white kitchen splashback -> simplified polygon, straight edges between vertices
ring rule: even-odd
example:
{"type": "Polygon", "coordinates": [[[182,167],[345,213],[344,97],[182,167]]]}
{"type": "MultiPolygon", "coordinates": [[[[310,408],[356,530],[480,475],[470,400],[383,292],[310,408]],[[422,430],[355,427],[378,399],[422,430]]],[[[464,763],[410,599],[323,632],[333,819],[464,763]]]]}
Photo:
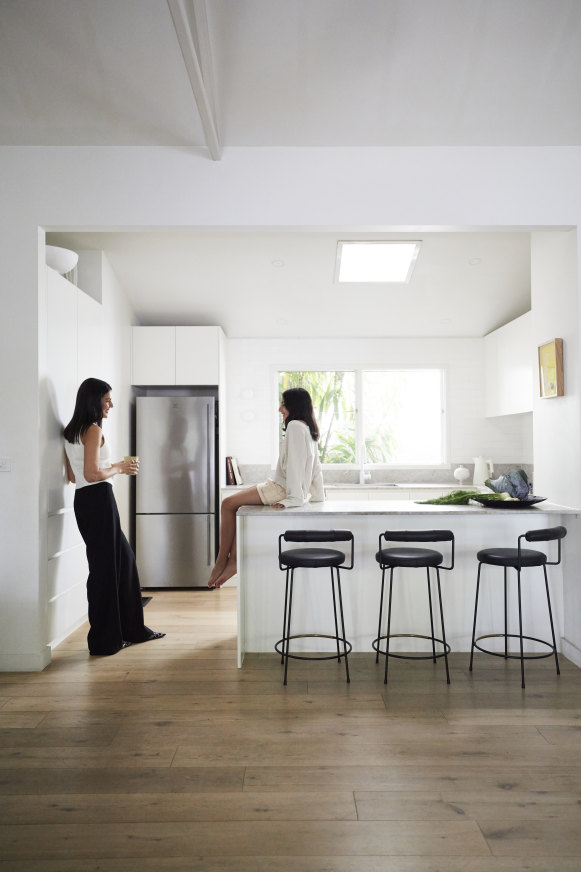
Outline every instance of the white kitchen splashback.
{"type": "MultiPolygon", "coordinates": [[[[446,375],[447,432],[450,479],[453,482],[452,471],[460,462],[470,468],[474,454],[481,454],[495,463],[518,465],[532,462],[532,413],[486,418],[484,404],[484,341],[478,338],[441,338],[313,339],[254,339],[228,339],[227,381],[228,385],[227,413],[228,427],[226,442],[229,454],[236,456],[242,465],[275,465],[278,451],[276,440],[276,412],[279,402],[275,389],[276,370],[338,369],[399,367],[444,367],[446,375]]],[[[439,482],[447,470],[439,470],[437,474],[439,482]]]]}

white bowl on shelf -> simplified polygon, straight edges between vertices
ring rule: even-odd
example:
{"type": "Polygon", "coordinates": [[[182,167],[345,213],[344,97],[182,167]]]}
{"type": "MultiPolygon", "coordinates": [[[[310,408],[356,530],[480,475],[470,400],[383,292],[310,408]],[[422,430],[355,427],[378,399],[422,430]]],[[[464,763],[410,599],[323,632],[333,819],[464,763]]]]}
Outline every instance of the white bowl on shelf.
{"type": "Polygon", "coordinates": [[[46,245],[46,252],[45,256],[46,264],[60,274],[64,275],[74,269],[77,264],[79,256],[77,252],[61,247],[46,245]]]}

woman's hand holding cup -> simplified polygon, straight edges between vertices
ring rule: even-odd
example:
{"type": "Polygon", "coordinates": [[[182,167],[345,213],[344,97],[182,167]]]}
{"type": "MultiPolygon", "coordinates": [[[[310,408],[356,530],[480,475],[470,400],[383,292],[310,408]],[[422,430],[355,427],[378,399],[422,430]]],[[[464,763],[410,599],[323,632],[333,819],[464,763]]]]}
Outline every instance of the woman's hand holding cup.
{"type": "Polygon", "coordinates": [[[137,475],[139,468],[139,456],[125,456],[123,461],[122,468],[122,472],[129,475],[137,475]]]}

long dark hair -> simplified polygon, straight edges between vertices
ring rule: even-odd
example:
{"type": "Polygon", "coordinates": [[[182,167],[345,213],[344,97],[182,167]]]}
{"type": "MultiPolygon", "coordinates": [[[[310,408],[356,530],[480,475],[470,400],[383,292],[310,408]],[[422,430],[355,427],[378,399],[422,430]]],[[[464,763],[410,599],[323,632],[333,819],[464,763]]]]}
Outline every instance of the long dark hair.
{"type": "Polygon", "coordinates": [[[320,436],[319,429],[314,414],[313,406],[311,397],[308,391],[303,388],[297,387],[288,389],[282,393],[282,401],[289,413],[283,425],[283,429],[286,429],[289,423],[293,420],[304,421],[308,426],[311,436],[314,441],[318,441],[320,436]]]}
{"type": "Polygon", "coordinates": [[[74,412],[70,421],[64,430],[64,438],[71,443],[78,443],[92,424],[102,425],[102,398],[112,389],[110,385],[104,381],[94,378],[88,378],[80,385],[77,394],[74,412]]]}

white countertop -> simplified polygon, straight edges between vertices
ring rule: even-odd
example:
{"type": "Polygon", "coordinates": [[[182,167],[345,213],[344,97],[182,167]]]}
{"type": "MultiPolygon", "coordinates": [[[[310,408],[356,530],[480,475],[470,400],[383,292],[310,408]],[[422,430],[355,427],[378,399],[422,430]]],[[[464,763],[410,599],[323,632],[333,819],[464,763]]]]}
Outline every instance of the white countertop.
{"type": "Polygon", "coordinates": [[[415,482],[378,482],[352,483],[344,483],[334,482],[329,484],[325,483],[324,486],[326,490],[341,489],[384,489],[388,490],[401,489],[405,490],[414,489],[436,489],[449,488],[455,490],[478,487],[470,483],[463,484],[446,482],[447,483],[428,482],[426,483],[413,481],[415,482]]]}
{"type": "Polygon", "coordinates": [[[369,502],[353,501],[338,501],[328,500],[324,502],[309,503],[301,507],[287,508],[283,510],[267,506],[243,506],[238,509],[238,516],[270,516],[275,514],[320,516],[333,515],[458,515],[472,516],[513,514],[547,514],[570,515],[581,514],[581,509],[559,505],[547,501],[525,508],[488,508],[477,504],[456,506],[452,505],[433,505],[419,504],[409,500],[391,500],[369,502]]]}

